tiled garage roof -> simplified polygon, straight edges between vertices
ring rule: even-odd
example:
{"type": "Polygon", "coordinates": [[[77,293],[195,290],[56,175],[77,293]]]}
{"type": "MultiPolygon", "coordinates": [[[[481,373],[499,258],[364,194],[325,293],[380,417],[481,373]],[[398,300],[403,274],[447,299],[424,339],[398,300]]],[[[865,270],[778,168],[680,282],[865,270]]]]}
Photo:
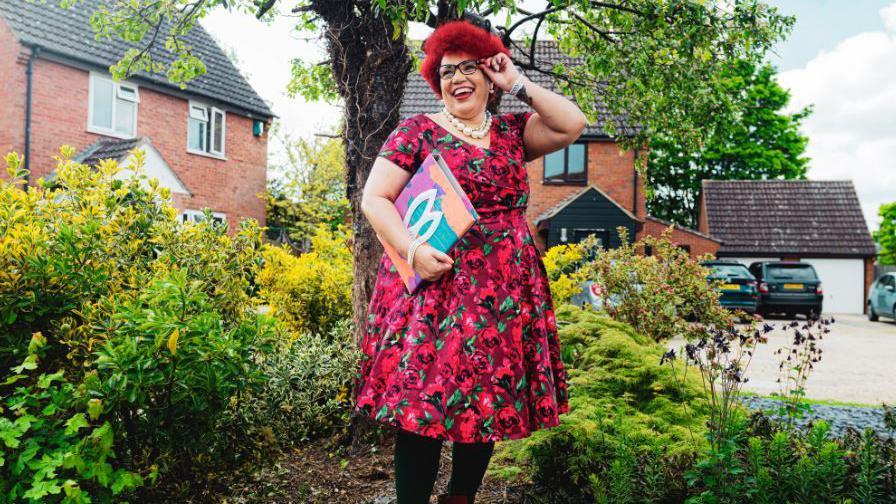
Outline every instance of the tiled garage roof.
{"type": "MultiPolygon", "coordinates": [[[[400,110],[402,120],[420,113],[433,113],[441,110],[441,103],[419,72],[410,72],[400,110]]],[[[612,118],[616,118],[618,136],[629,136],[638,132],[642,127],[632,123],[626,115],[615,116],[609,112],[603,102],[598,103],[599,116],[597,122],[588,125],[582,136],[599,137],[608,137],[602,126],[612,118]]],[[[568,67],[574,66],[577,60],[572,60],[560,51],[553,41],[545,40],[536,42],[535,59],[536,65],[540,68],[550,69],[557,63],[562,63],[568,67]]],[[[547,89],[557,91],[558,87],[551,76],[532,70],[524,70],[524,72],[530,80],[547,89]]],[[[501,112],[522,112],[531,109],[517,98],[505,94],[501,102],[501,112]]],[[[514,46],[511,51],[515,59],[523,59],[522,53],[514,46]]],[[[423,58],[422,53],[418,53],[418,57],[423,58]]]]}
{"type": "MultiPolygon", "coordinates": [[[[58,0],[41,1],[15,0],[0,0],[0,17],[7,21],[17,39],[24,44],[41,46],[43,50],[105,69],[117,62],[128,49],[136,46],[114,36],[110,39],[95,40],[90,21],[91,14],[109,2],[102,0],[85,0],[77,2],[69,9],[60,7],[58,0]]],[[[197,23],[186,36],[186,42],[206,66],[206,73],[190,81],[185,91],[169,82],[164,74],[151,74],[140,71],[135,76],[165,87],[217,100],[265,118],[274,117],[273,113],[267,104],[250,85],[208,33],[197,23]]],[[[157,43],[151,54],[158,61],[170,63],[175,57],[164,48],[164,44],[157,43]]],[[[160,33],[160,37],[167,33],[170,25],[166,23],[160,33]]]]}
{"type": "Polygon", "coordinates": [[[710,235],[723,241],[718,253],[727,255],[736,254],[784,254],[846,256],[874,256],[876,250],[861,209],[852,181],[789,180],[731,181],[703,180],[703,198],[710,235]]]}

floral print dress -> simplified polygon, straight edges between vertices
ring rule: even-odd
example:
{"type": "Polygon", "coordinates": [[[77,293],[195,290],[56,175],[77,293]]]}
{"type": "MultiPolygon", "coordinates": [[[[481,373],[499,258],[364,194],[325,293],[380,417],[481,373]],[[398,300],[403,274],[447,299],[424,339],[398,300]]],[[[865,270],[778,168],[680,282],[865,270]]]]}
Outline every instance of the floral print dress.
{"type": "Polygon", "coordinates": [[[448,253],[455,265],[434,282],[425,281],[413,295],[408,293],[387,254],[382,254],[361,342],[362,355],[353,383],[354,411],[420,435],[463,443],[500,441],[527,437],[534,430],[559,425],[559,415],[568,411],[567,376],[563,367],[548,276],[525,219],[529,189],[522,132],[532,112],[495,115],[491,128],[489,149],[460,140],[423,113],[406,119],[390,135],[378,153],[412,174],[436,144],[481,218],[448,253]]]}

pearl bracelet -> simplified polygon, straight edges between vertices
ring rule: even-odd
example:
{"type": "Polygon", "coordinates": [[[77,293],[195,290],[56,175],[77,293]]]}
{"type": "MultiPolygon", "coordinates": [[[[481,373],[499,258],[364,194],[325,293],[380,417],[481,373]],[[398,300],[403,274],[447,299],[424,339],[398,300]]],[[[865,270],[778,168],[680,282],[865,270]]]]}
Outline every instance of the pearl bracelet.
{"type": "Polygon", "coordinates": [[[413,239],[409,245],[407,256],[407,260],[409,265],[413,268],[413,260],[416,250],[418,246],[423,244],[426,240],[426,239],[422,237],[418,237],[413,239]]]}

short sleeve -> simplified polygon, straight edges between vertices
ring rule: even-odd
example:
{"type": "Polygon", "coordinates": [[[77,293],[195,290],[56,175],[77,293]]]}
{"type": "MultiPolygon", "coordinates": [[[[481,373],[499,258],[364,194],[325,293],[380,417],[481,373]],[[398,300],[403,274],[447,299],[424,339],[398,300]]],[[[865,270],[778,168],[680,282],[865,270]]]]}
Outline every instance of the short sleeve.
{"type": "Polygon", "coordinates": [[[418,163],[417,158],[420,151],[420,142],[421,144],[419,125],[413,116],[401,122],[389,135],[380,149],[378,156],[387,159],[391,161],[404,170],[410,173],[414,172],[418,163]]]}

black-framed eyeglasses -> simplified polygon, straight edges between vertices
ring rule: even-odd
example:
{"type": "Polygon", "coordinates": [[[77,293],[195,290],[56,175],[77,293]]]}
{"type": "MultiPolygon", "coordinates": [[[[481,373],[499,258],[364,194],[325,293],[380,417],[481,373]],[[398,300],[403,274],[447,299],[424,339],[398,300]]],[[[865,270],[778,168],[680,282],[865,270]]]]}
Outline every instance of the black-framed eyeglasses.
{"type": "Polygon", "coordinates": [[[457,69],[460,69],[461,73],[465,75],[470,75],[476,72],[479,68],[480,59],[473,60],[468,60],[462,61],[456,64],[444,64],[439,67],[439,75],[442,80],[445,80],[453,78],[457,69]]]}

